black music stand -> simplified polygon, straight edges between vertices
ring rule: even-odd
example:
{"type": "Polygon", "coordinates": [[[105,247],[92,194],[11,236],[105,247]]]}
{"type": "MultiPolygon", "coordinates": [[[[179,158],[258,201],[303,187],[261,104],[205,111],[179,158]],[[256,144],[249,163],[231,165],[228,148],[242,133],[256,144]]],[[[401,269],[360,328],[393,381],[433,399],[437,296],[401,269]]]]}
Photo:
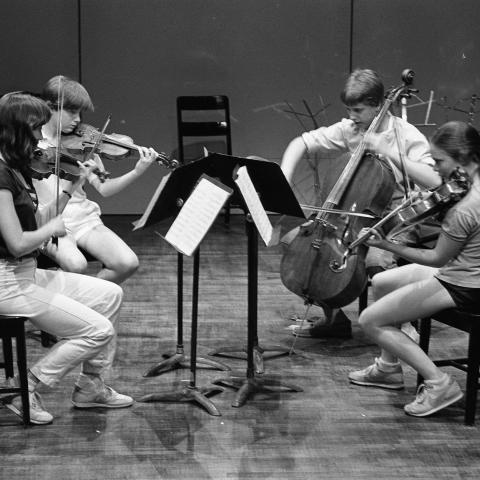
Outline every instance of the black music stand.
{"type": "MultiPolygon", "coordinates": [[[[183,352],[183,254],[179,253],[177,266],[178,270],[177,288],[178,292],[177,311],[177,348],[175,353],[163,355],[166,359],[145,373],[144,376],[153,376],[177,368],[189,367],[191,372],[189,385],[177,390],[166,392],[145,395],[137,400],[141,402],[196,402],[202,406],[212,415],[221,415],[217,408],[207,397],[222,392],[223,388],[216,386],[198,388],[196,384],[196,371],[197,365],[224,370],[230,370],[229,366],[210,359],[198,358],[196,354],[197,338],[199,271],[200,248],[198,246],[194,253],[192,297],[192,313],[190,362],[183,352]]],[[[144,215],[135,224],[135,229],[143,228],[154,224],[179,212],[186,199],[192,192],[200,177],[197,168],[193,169],[189,165],[177,169],[165,178],[158,187],[144,215]]]]}
{"type": "Polygon", "coordinates": [[[257,324],[258,289],[258,232],[248,211],[245,200],[239,192],[234,180],[236,170],[242,166],[246,166],[248,173],[266,211],[287,215],[305,218],[296,198],[293,193],[278,164],[270,161],[255,159],[249,159],[216,154],[205,157],[211,161],[221,161],[219,171],[221,181],[234,189],[233,202],[244,206],[248,246],[248,317],[247,326],[248,330],[247,347],[224,347],[209,353],[217,355],[236,352],[242,352],[247,354],[247,369],[246,376],[236,375],[215,380],[214,384],[222,384],[239,390],[232,406],[238,407],[244,404],[250,394],[256,391],[302,391],[302,389],[293,385],[283,383],[280,378],[270,375],[264,375],[260,378],[255,378],[255,372],[263,373],[263,352],[275,352],[279,355],[289,354],[290,349],[280,346],[260,346],[258,341],[257,324]]]}
{"type": "MultiPolygon", "coordinates": [[[[201,174],[197,167],[193,167],[194,162],[177,168],[164,178],[157,189],[145,213],[140,220],[141,224],[136,229],[150,226],[178,214],[187,198],[192,192],[201,174]]],[[[175,351],[162,354],[164,359],[146,371],[143,376],[148,377],[157,376],[169,371],[181,368],[191,368],[191,358],[185,355],[183,341],[183,254],[178,251],[177,258],[177,341],[175,351]]],[[[230,367],[224,363],[201,357],[196,357],[195,362],[196,367],[229,371],[230,367]]],[[[193,286],[198,288],[198,278],[195,278],[195,267],[193,277],[193,286]]],[[[198,255],[197,261],[199,261],[199,247],[194,255],[198,255]]],[[[192,312],[196,306],[192,305],[192,312]]]]}
{"type": "MultiPolygon", "coordinates": [[[[304,215],[295,197],[278,164],[266,160],[250,159],[214,153],[179,168],[169,174],[168,180],[159,187],[142,219],[147,218],[136,227],[145,227],[179,212],[181,207],[203,173],[216,178],[235,191],[231,198],[232,203],[245,204],[234,181],[234,173],[238,167],[246,166],[256,190],[260,195],[265,210],[303,218],[304,215]]],[[[248,394],[254,390],[278,388],[287,388],[294,391],[302,391],[299,388],[282,384],[277,380],[264,376],[261,382],[254,379],[254,350],[258,360],[262,358],[262,353],[267,348],[259,347],[257,334],[258,240],[257,230],[251,221],[247,220],[247,230],[249,250],[248,325],[249,338],[247,348],[247,378],[237,376],[230,379],[236,384],[241,380],[248,383],[248,394]]],[[[172,394],[144,396],[140,401],[198,401],[198,390],[193,382],[190,386],[191,393],[186,389],[172,394]]],[[[194,293],[198,280],[198,256],[193,266],[197,265],[197,270],[194,274],[194,293]]],[[[271,348],[284,354],[289,353],[289,349],[280,346],[271,348]]],[[[192,305],[192,334],[194,316],[197,312],[196,304],[192,305]]],[[[192,377],[195,380],[193,357],[192,353],[191,365],[192,377]]],[[[227,347],[228,351],[241,351],[238,347],[234,350],[227,347]]],[[[244,397],[245,388],[241,388],[240,394],[244,397]]],[[[202,405],[209,401],[202,398],[202,405]]],[[[228,379],[216,381],[228,383],[228,379]]],[[[194,294],[192,301],[198,301],[194,294]]]]}

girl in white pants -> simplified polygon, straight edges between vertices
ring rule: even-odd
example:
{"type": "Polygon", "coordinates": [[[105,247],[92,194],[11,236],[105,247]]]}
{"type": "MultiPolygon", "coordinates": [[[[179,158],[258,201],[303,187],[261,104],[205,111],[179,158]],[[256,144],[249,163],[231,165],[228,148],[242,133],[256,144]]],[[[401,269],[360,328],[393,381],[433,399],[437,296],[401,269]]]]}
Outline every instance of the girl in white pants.
{"type": "MultiPolygon", "coordinates": [[[[114,408],[126,407],[133,404],[133,398],[118,393],[104,384],[103,376],[112,364],[115,351],[115,326],[123,296],[121,287],[108,281],[73,273],[37,269],[35,258],[39,248],[53,236],[60,237],[66,234],[61,216],[52,214],[54,210],[61,212],[74,190],[81,186],[94,167],[91,163],[80,167],[79,179],[71,185],[71,191],[63,191],[59,197],[57,210],[55,201],[38,213],[35,191],[32,184],[31,162],[41,133],[41,127],[50,119],[50,109],[43,101],[27,93],[15,92],[0,97],[0,315],[27,316],[36,327],[59,337],[60,341],[28,371],[31,423],[40,424],[50,423],[54,417],[43,408],[37,389],[40,382],[52,387],[69,371],[81,363],[81,372],[76,382],[72,398],[73,404],[79,408],[103,407],[114,408]]],[[[16,397],[6,406],[16,413],[22,415],[21,397],[16,397]]]]}

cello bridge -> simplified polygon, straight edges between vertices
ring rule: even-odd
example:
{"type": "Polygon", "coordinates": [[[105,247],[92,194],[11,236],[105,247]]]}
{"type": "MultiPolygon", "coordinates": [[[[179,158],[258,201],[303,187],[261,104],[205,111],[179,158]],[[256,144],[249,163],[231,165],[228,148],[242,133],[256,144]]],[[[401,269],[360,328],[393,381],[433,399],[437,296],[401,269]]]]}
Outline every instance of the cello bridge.
{"type": "Polygon", "coordinates": [[[325,219],[320,219],[322,220],[319,220],[320,225],[325,228],[330,232],[336,231],[338,227],[331,223],[326,221],[325,219]]]}

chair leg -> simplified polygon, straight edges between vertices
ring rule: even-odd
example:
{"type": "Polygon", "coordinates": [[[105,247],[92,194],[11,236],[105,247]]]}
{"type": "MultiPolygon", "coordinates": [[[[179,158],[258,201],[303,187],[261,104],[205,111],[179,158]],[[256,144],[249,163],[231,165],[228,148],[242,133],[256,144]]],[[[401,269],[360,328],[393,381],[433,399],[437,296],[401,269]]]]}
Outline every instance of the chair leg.
{"type": "Polygon", "coordinates": [[[25,336],[23,326],[22,327],[23,332],[21,332],[16,336],[17,358],[17,363],[19,375],[19,379],[21,390],[21,394],[23,414],[23,419],[25,426],[30,424],[29,391],[28,389],[27,362],[25,336]]]}
{"type": "Polygon", "coordinates": [[[367,307],[368,301],[368,285],[367,285],[360,295],[359,298],[359,314],[361,314],[363,310],[367,307]]]}
{"type": "Polygon", "coordinates": [[[480,338],[480,329],[473,326],[469,336],[468,355],[467,377],[466,382],[466,396],[465,419],[465,425],[474,425],[475,419],[479,372],[480,360],[479,344],[480,338]]]}
{"type": "MultiPolygon", "coordinates": [[[[420,348],[428,355],[430,337],[431,331],[431,318],[424,318],[420,320],[420,328],[419,332],[420,336],[419,343],[420,348]]],[[[417,377],[417,386],[423,382],[423,377],[418,374],[417,377]]]]}
{"type": "Polygon", "coordinates": [[[13,365],[13,360],[12,341],[11,337],[4,337],[2,339],[3,351],[4,355],[5,375],[7,379],[14,376],[13,365]]]}

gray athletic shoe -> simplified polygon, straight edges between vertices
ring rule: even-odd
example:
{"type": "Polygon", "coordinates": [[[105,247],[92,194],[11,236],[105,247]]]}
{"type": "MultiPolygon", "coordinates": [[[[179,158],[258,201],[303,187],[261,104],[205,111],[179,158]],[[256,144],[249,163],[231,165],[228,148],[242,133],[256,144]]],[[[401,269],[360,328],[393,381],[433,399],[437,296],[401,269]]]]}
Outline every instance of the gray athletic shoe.
{"type": "Polygon", "coordinates": [[[392,372],[385,372],[380,369],[378,365],[380,359],[376,358],[375,363],[362,370],[354,371],[348,374],[349,381],[354,384],[365,386],[369,386],[388,389],[400,389],[404,388],[403,373],[400,363],[392,372]]]}
{"type": "Polygon", "coordinates": [[[433,385],[427,380],[422,384],[418,388],[415,400],[404,407],[404,411],[409,415],[420,417],[428,416],[454,403],[462,398],[463,394],[457,382],[447,375],[446,381],[439,385],[433,385]]]}

